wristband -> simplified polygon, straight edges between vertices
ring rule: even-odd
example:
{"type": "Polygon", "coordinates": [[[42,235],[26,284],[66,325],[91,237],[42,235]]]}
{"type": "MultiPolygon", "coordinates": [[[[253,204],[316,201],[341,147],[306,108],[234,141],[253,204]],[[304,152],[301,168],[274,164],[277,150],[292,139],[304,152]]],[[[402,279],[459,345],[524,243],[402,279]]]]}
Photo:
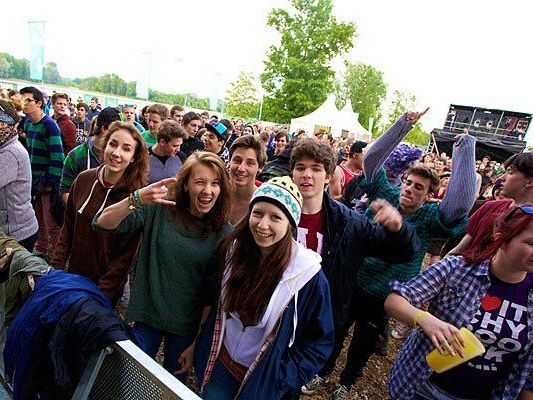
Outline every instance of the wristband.
{"type": "Polygon", "coordinates": [[[130,193],[128,198],[130,203],[128,208],[133,211],[139,209],[137,208],[141,208],[140,207],[136,201],[133,193],[130,193]]]}
{"type": "Polygon", "coordinates": [[[429,312],[425,311],[420,311],[415,315],[414,319],[413,324],[416,328],[418,326],[418,322],[423,316],[431,314],[429,312]]]}
{"type": "Polygon", "coordinates": [[[140,197],[139,190],[135,190],[133,193],[133,197],[135,201],[136,202],[138,207],[142,207],[143,205],[143,204],[140,197]]]}

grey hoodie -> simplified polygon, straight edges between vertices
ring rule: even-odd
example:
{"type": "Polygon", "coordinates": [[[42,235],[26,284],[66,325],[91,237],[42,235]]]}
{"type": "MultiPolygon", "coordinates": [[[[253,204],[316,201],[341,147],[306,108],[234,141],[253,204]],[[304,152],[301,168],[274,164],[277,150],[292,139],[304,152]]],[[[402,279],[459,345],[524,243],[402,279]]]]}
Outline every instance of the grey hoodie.
{"type": "Polygon", "coordinates": [[[29,157],[27,152],[19,141],[17,136],[4,144],[0,149],[0,227],[7,235],[12,237],[19,241],[26,239],[35,234],[38,229],[38,223],[33,209],[31,205],[31,183],[32,179],[30,162],[29,157]]]}

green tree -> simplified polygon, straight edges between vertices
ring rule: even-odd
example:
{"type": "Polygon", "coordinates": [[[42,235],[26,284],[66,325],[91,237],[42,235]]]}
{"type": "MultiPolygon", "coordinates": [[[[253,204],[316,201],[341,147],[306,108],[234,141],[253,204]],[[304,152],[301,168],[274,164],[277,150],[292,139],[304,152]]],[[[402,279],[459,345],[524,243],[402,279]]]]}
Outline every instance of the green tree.
{"type": "Polygon", "coordinates": [[[381,106],[387,94],[387,85],[384,81],[383,76],[383,72],[369,65],[360,62],[356,63],[346,62],[346,71],[343,77],[343,81],[340,86],[340,97],[345,96],[345,99],[350,98],[354,112],[359,113],[359,121],[367,130],[369,127],[369,118],[374,118],[373,131],[376,131],[381,115],[381,106]]]}
{"type": "Polygon", "coordinates": [[[127,82],[115,74],[106,74],[99,78],[100,84],[100,91],[107,93],[111,93],[116,95],[120,95],[122,96],[126,94],[127,86],[127,82]]]}
{"type": "Polygon", "coordinates": [[[12,65],[9,59],[2,54],[0,52],[0,78],[9,78],[11,75],[12,65]]]}
{"type": "Polygon", "coordinates": [[[12,77],[13,77],[20,79],[30,80],[30,64],[28,60],[24,59],[19,59],[13,58],[12,65],[12,73],[11,71],[12,77]]]}
{"type": "Polygon", "coordinates": [[[353,23],[338,22],[332,14],[332,0],[289,0],[294,12],[283,9],[273,9],[268,17],[267,24],[280,33],[280,45],[270,46],[265,63],[265,70],[261,76],[261,81],[267,96],[264,101],[264,114],[266,119],[287,123],[291,118],[306,114],[317,108],[333,90],[334,82],[334,72],[329,65],[332,59],[346,52],[352,47],[356,29],[353,23]]]}
{"type": "Polygon", "coordinates": [[[60,84],[62,79],[59,72],[57,64],[54,62],[48,62],[45,67],[44,70],[44,79],[43,79],[45,83],[56,84],[60,84]]]}
{"type": "Polygon", "coordinates": [[[127,83],[127,87],[125,96],[130,97],[137,97],[136,90],[136,81],[131,81],[127,83]]]}
{"type": "Polygon", "coordinates": [[[431,137],[430,133],[424,131],[421,124],[417,122],[414,126],[412,130],[408,133],[404,139],[404,141],[415,145],[421,147],[427,146],[431,137]]]}
{"type": "Polygon", "coordinates": [[[225,97],[226,104],[225,113],[235,117],[250,118],[258,118],[259,107],[258,90],[254,83],[254,77],[252,73],[241,72],[235,81],[231,82],[230,87],[225,97]]]}
{"type": "Polygon", "coordinates": [[[409,93],[400,91],[401,90],[396,89],[393,94],[393,96],[389,110],[388,123],[389,126],[393,124],[397,119],[401,115],[406,112],[410,110],[414,110],[416,102],[416,96],[409,93]]]}

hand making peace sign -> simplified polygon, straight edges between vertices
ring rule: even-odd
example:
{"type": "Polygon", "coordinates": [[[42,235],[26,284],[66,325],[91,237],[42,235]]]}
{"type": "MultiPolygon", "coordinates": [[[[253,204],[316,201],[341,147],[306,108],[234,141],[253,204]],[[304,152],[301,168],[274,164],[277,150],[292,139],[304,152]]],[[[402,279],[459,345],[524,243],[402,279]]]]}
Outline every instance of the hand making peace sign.
{"type": "Polygon", "coordinates": [[[176,182],[176,178],[167,178],[157,182],[149,185],[139,190],[140,195],[143,205],[159,204],[167,206],[174,206],[176,203],[173,201],[166,199],[169,191],[167,185],[169,185],[176,182]]]}

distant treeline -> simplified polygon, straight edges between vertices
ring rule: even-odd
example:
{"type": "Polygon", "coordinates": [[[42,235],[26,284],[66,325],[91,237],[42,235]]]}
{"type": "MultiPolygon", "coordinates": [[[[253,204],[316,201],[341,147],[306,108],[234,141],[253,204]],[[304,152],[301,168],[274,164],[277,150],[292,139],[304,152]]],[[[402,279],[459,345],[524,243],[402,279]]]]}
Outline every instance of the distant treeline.
{"type": "MultiPolygon", "coordinates": [[[[137,98],[136,89],[136,81],[127,82],[119,76],[115,74],[105,74],[101,76],[93,76],[85,78],[75,78],[73,79],[62,77],[56,62],[49,62],[45,65],[44,72],[44,83],[52,84],[70,87],[75,87],[80,89],[128,97],[133,98],[137,98]]],[[[171,94],[149,89],[149,101],[171,104],[180,104],[199,109],[209,109],[209,100],[206,98],[200,98],[195,94],[171,94]]],[[[30,62],[26,59],[18,59],[7,53],[0,53],[0,78],[13,78],[26,80],[30,80],[30,62]]],[[[216,111],[220,111],[223,107],[223,102],[219,100],[216,111]]]]}

